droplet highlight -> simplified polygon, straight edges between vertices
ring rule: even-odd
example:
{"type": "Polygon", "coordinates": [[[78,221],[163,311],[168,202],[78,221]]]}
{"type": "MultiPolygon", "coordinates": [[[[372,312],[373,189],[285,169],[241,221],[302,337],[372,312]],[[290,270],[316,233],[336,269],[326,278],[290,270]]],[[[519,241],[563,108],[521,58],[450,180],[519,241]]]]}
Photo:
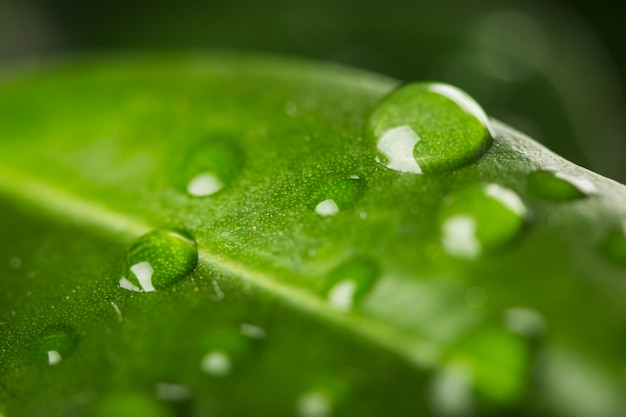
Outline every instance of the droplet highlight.
{"type": "Polygon", "coordinates": [[[35,344],[32,352],[33,358],[37,363],[46,364],[50,366],[57,366],[73,354],[77,346],[78,338],[75,331],[68,327],[58,326],[60,327],[52,327],[45,330],[42,335],[35,344]]]}
{"type": "Polygon", "coordinates": [[[574,200],[584,198],[596,192],[595,185],[589,180],[560,172],[548,170],[540,170],[531,173],[528,178],[527,185],[528,192],[536,196],[543,199],[557,202],[574,200]]]}
{"type": "Polygon", "coordinates": [[[355,206],[364,193],[367,187],[364,179],[357,175],[356,174],[335,176],[324,181],[313,190],[308,200],[308,207],[316,212],[319,216],[324,217],[335,216],[343,210],[347,210],[355,206]]]}
{"type": "Polygon", "coordinates": [[[124,289],[135,292],[151,292],[163,289],[173,284],[191,272],[196,265],[198,260],[197,246],[195,240],[185,232],[157,230],[140,237],[137,241],[127,252],[121,266],[121,277],[119,281],[119,286],[124,289]]]}
{"type": "Polygon", "coordinates": [[[526,207],[520,198],[515,192],[497,184],[477,185],[452,194],[445,199],[440,212],[440,222],[441,242],[446,251],[453,256],[468,259],[476,259],[484,252],[498,249],[509,244],[521,233],[528,215],[526,207]]]}
{"type": "Polygon", "coordinates": [[[184,174],[182,185],[188,194],[195,197],[205,197],[213,195],[219,192],[234,181],[237,177],[242,168],[244,160],[244,154],[240,147],[234,142],[229,140],[215,140],[201,145],[193,150],[185,161],[183,170],[184,174]]]}
{"type": "Polygon", "coordinates": [[[325,283],[323,291],[330,306],[337,310],[346,312],[352,310],[364,298],[374,285],[379,275],[379,270],[376,264],[367,259],[358,258],[342,264],[330,273],[328,278],[325,283]]]}
{"type": "Polygon", "coordinates": [[[324,392],[312,390],[301,394],[296,401],[295,408],[295,414],[299,417],[331,417],[333,409],[332,404],[328,396],[324,392]]]}
{"type": "Polygon", "coordinates": [[[226,376],[230,373],[232,366],[231,357],[224,351],[218,350],[208,352],[204,355],[201,361],[200,367],[203,372],[209,375],[218,377],[222,377],[226,376]]]}
{"type": "Polygon", "coordinates": [[[412,83],[399,88],[381,100],[369,118],[369,130],[376,143],[377,161],[390,169],[401,172],[416,174],[445,171],[449,171],[466,165],[480,158],[491,145],[493,136],[487,116],[480,106],[467,94],[455,87],[440,83],[412,83]]]}

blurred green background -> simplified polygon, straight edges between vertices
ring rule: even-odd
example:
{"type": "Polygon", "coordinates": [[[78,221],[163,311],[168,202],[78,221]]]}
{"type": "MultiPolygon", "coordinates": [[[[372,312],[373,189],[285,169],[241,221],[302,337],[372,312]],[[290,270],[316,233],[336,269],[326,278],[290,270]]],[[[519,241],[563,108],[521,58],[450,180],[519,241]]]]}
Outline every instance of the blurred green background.
{"type": "Polygon", "coordinates": [[[379,72],[404,80],[438,80],[455,84],[473,95],[491,115],[521,130],[572,161],[626,184],[626,165],[622,160],[626,153],[625,92],[623,83],[626,71],[620,13],[593,2],[577,1],[563,2],[482,0],[468,2],[444,0],[433,1],[311,0],[225,1],[173,0],[88,2],[76,0],[0,0],[0,70],[19,64],[20,71],[38,71],[50,57],[117,51],[161,51],[229,49],[271,52],[335,62],[379,72]]]}

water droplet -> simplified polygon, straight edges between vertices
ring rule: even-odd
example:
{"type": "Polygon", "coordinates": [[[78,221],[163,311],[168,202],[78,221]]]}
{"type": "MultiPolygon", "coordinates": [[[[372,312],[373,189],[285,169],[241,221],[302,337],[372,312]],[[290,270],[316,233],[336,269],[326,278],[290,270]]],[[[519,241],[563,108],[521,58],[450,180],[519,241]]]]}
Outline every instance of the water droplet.
{"type": "Polygon", "coordinates": [[[78,338],[75,332],[70,328],[62,326],[47,328],[34,346],[33,351],[33,356],[34,360],[40,363],[54,366],[59,364],[70,356],[76,349],[78,338]]]}
{"type": "Polygon", "coordinates": [[[140,393],[120,393],[105,398],[97,403],[94,409],[89,415],[95,417],[169,417],[171,414],[165,405],[150,396],[140,393]]]}
{"type": "Polygon", "coordinates": [[[243,166],[244,154],[240,147],[231,141],[225,140],[218,140],[203,144],[194,150],[186,160],[183,171],[185,174],[183,179],[184,183],[183,185],[187,193],[195,197],[205,197],[215,194],[234,181],[243,166]]]}
{"type": "Polygon", "coordinates": [[[417,174],[440,171],[449,171],[466,165],[478,159],[488,148],[493,141],[487,116],[478,104],[464,92],[450,85],[438,83],[411,83],[394,91],[379,103],[369,120],[369,129],[376,141],[377,161],[388,168],[401,172],[417,174]]]}
{"type": "Polygon", "coordinates": [[[344,175],[333,177],[325,181],[316,188],[311,194],[308,201],[309,208],[314,209],[317,214],[323,217],[333,216],[344,210],[354,207],[356,203],[363,195],[366,189],[366,185],[365,180],[356,175],[344,175]]]}
{"type": "Polygon", "coordinates": [[[527,215],[527,209],[517,194],[506,188],[496,184],[474,186],[450,195],[445,199],[440,215],[440,226],[443,247],[452,255],[460,258],[475,259],[485,251],[495,250],[506,245],[519,235],[523,228],[527,215]]]}
{"type": "Polygon", "coordinates": [[[324,292],[330,305],[334,308],[341,311],[349,311],[370,291],[378,277],[379,273],[377,265],[366,259],[358,258],[341,265],[331,272],[324,286],[324,292]]]}
{"type": "Polygon", "coordinates": [[[328,397],[325,393],[318,391],[308,391],[299,396],[296,402],[295,409],[297,417],[329,417],[332,413],[332,405],[328,397]]]}
{"type": "Polygon", "coordinates": [[[444,417],[460,417],[472,415],[475,405],[472,376],[471,369],[462,363],[451,363],[442,368],[434,376],[430,388],[430,403],[436,415],[444,417]]]}
{"type": "Polygon", "coordinates": [[[626,267],[626,221],[625,221],[621,228],[610,233],[605,239],[601,245],[601,249],[605,257],[618,264],[625,265],[626,267]]]}
{"type": "Polygon", "coordinates": [[[155,387],[156,397],[162,400],[167,401],[178,402],[185,401],[191,398],[192,394],[191,388],[188,386],[183,384],[165,383],[157,383],[155,387]]]}
{"type": "Polygon", "coordinates": [[[134,245],[128,250],[122,263],[122,276],[119,281],[119,287],[136,292],[150,292],[168,287],[188,274],[196,265],[198,258],[197,246],[193,238],[183,232],[157,230],[140,237],[134,245]]]}
{"type": "Polygon", "coordinates": [[[590,181],[586,179],[577,177],[560,172],[544,170],[534,172],[529,175],[527,186],[529,192],[538,197],[553,201],[566,201],[583,198],[595,192],[596,190],[594,184],[590,181]]]}
{"type": "Polygon", "coordinates": [[[546,322],[543,316],[535,310],[521,307],[508,308],[504,313],[504,318],[505,324],[510,331],[526,337],[541,337],[545,332],[546,326],[546,322]]]}
{"type": "Polygon", "coordinates": [[[252,339],[263,339],[266,337],[266,333],[264,329],[260,327],[250,324],[246,323],[242,323],[240,327],[241,334],[252,339]]]}
{"type": "Polygon", "coordinates": [[[228,375],[230,372],[232,367],[232,363],[229,355],[225,352],[221,350],[215,350],[211,351],[204,355],[201,361],[200,367],[203,372],[213,376],[222,377],[228,375]]]}

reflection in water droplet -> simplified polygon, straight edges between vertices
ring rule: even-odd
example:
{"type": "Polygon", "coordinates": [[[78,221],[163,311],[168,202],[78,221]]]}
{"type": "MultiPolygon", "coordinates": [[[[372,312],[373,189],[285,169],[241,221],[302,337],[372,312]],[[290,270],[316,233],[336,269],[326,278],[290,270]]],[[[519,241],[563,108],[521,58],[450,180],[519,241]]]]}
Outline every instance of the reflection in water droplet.
{"type": "Polygon", "coordinates": [[[296,402],[295,407],[296,416],[301,417],[328,417],[332,415],[332,405],[327,395],[322,392],[316,391],[309,391],[300,395],[296,402]]]}
{"type": "Polygon", "coordinates": [[[378,267],[374,263],[367,259],[357,258],[341,265],[331,272],[324,285],[324,292],[330,305],[334,308],[340,311],[349,311],[369,292],[378,278],[379,272],[378,267]]]}
{"type": "Polygon", "coordinates": [[[220,191],[235,180],[243,166],[244,154],[237,144],[228,140],[217,140],[212,142],[204,143],[193,150],[185,161],[184,166],[181,170],[184,174],[182,179],[184,188],[189,195],[196,197],[204,197],[212,195],[220,191]]]}
{"type": "Polygon", "coordinates": [[[504,320],[508,330],[526,337],[541,337],[545,332],[546,326],[546,322],[543,316],[535,310],[521,307],[508,308],[504,313],[504,320]]]}
{"type": "Polygon", "coordinates": [[[34,361],[52,366],[59,364],[70,356],[76,349],[78,339],[76,333],[70,328],[62,326],[57,326],[46,329],[43,334],[35,344],[32,352],[34,361]]]}
{"type": "Polygon", "coordinates": [[[344,210],[352,208],[363,195],[366,189],[366,185],[365,180],[356,175],[342,175],[329,178],[316,187],[311,194],[308,201],[308,207],[315,210],[316,213],[322,217],[333,216],[344,210]]]}
{"type": "Polygon", "coordinates": [[[475,405],[475,401],[473,391],[472,372],[468,367],[461,363],[452,363],[447,365],[437,372],[431,381],[430,392],[430,403],[436,415],[444,417],[462,417],[472,415],[475,405]]]}
{"type": "Polygon", "coordinates": [[[452,194],[445,199],[440,214],[440,225],[442,246],[452,255],[460,258],[475,259],[484,251],[495,250],[508,244],[518,236],[522,230],[527,216],[527,209],[517,194],[508,189],[496,184],[489,184],[472,187],[452,194]]]}
{"type": "Polygon", "coordinates": [[[196,243],[192,237],[183,232],[166,231],[161,230],[151,232],[141,237],[137,241],[127,252],[121,265],[122,275],[119,281],[119,287],[136,292],[151,292],[171,285],[189,273],[197,264],[198,256],[196,243]]]}
{"type": "Polygon", "coordinates": [[[614,262],[626,266],[626,219],[623,225],[620,229],[614,231],[607,236],[600,247],[605,257],[614,262]]]}
{"type": "Polygon", "coordinates": [[[229,355],[225,352],[221,350],[215,350],[209,352],[203,356],[200,366],[201,370],[205,373],[213,376],[222,377],[228,375],[230,372],[232,367],[232,363],[229,355]]]}
{"type": "Polygon", "coordinates": [[[141,393],[120,393],[105,398],[99,401],[89,415],[95,417],[169,417],[171,414],[165,405],[148,395],[141,393]]]}
{"type": "Polygon", "coordinates": [[[534,172],[529,175],[527,186],[529,192],[538,197],[553,201],[566,201],[583,198],[594,193],[596,189],[593,183],[586,179],[577,177],[560,172],[544,170],[534,172]]]}
{"type": "Polygon", "coordinates": [[[369,129],[376,142],[376,149],[379,154],[377,160],[388,168],[401,172],[417,174],[424,172],[449,171],[466,165],[478,159],[488,148],[493,141],[487,116],[481,108],[470,96],[453,86],[439,83],[412,83],[404,86],[394,91],[380,102],[369,119],[369,129]]]}

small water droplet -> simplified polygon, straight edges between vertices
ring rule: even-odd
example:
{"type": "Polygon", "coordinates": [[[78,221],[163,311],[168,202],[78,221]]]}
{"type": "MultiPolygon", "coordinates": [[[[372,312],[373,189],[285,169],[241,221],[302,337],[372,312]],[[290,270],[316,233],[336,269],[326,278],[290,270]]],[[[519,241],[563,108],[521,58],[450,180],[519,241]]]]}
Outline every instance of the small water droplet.
{"type": "Polygon", "coordinates": [[[605,257],[614,262],[626,266],[626,221],[625,221],[621,228],[610,233],[604,240],[600,247],[605,257]]]}
{"type": "Polygon", "coordinates": [[[62,326],[47,328],[43,334],[35,344],[33,350],[33,356],[34,360],[40,363],[54,366],[59,364],[70,356],[76,349],[78,338],[75,332],[70,328],[62,326]]]}
{"type": "Polygon", "coordinates": [[[593,183],[585,178],[581,178],[560,172],[547,170],[535,171],[529,175],[527,185],[528,191],[532,194],[538,197],[553,201],[568,201],[583,198],[594,193],[596,189],[593,183]]]}
{"type": "Polygon", "coordinates": [[[308,201],[309,208],[314,209],[317,214],[323,217],[333,216],[344,210],[352,208],[363,195],[366,189],[366,185],[365,180],[356,175],[343,175],[341,176],[334,176],[320,184],[311,194],[308,201]]]}
{"type": "Polygon", "coordinates": [[[185,401],[191,398],[192,394],[191,388],[188,386],[183,384],[167,383],[156,383],[155,389],[156,397],[162,400],[167,401],[178,402],[185,401]]]}
{"type": "Polygon", "coordinates": [[[193,238],[184,232],[157,230],[142,236],[136,242],[127,252],[122,263],[122,276],[119,281],[119,287],[136,292],[150,292],[168,287],[188,274],[196,266],[198,258],[197,246],[193,238]]]}
{"type": "Polygon", "coordinates": [[[545,333],[546,325],[545,318],[535,310],[529,308],[519,307],[513,307],[508,309],[504,313],[504,322],[508,329],[513,332],[526,337],[540,337],[545,333]]]}
{"type": "Polygon", "coordinates": [[[341,265],[331,272],[324,285],[324,292],[330,305],[334,308],[340,311],[347,311],[352,310],[357,303],[370,291],[378,277],[379,273],[378,266],[368,259],[358,258],[347,262],[341,265]]]}
{"type": "Polygon", "coordinates": [[[230,373],[232,366],[231,358],[225,351],[219,350],[215,350],[209,352],[204,355],[201,361],[200,367],[203,372],[210,375],[220,377],[226,376],[230,373]]]}
{"type": "Polygon", "coordinates": [[[506,188],[496,184],[488,184],[468,188],[450,195],[445,199],[440,215],[440,225],[442,245],[452,255],[460,258],[475,259],[485,251],[495,250],[506,245],[519,235],[523,228],[527,215],[527,210],[524,204],[517,194],[506,188]]]}
{"type": "Polygon", "coordinates": [[[493,136],[491,132],[487,116],[482,109],[470,96],[453,86],[439,83],[411,83],[394,91],[379,103],[369,119],[369,130],[376,141],[377,161],[388,168],[401,172],[417,174],[440,171],[449,171],[466,165],[478,159],[491,145],[493,136]]]}
{"type": "Polygon", "coordinates": [[[451,363],[442,368],[434,375],[430,388],[430,403],[436,415],[444,417],[460,417],[472,415],[475,405],[475,400],[473,391],[472,370],[462,363],[451,363]]]}
{"type": "Polygon", "coordinates": [[[264,329],[258,326],[253,325],[248,323],[241,323],[240,328],[241,334],[252,339],[263,339],[266,337],[266,333],[264,329]]]}
{"type": "Polygon", "coordinates": [[[332,405],[330,400],[326,394],[320,391],[308,391],[299,396],[296,402],[295,409],[297,417],[328,417],[332,415],[332,405]]]}
{"type": "Polygon", "coordinates": [[[99,401],[89,415],[95,417],[169,417],[171,414],[163,403],[155,399],[148,395],[141,393],[121,393],[119,394],[111,395],[99,401]]]}
{"type": "Polygon", "coordinates": [[[244,154],[238,145],[231,141],[227,140],[216,140],[202,145],[195,149],[185,161],[184,169],[183,186],[188,194],[195,197],[205,197],[215,194],[234,181],[243,166],[244,154]]]}

